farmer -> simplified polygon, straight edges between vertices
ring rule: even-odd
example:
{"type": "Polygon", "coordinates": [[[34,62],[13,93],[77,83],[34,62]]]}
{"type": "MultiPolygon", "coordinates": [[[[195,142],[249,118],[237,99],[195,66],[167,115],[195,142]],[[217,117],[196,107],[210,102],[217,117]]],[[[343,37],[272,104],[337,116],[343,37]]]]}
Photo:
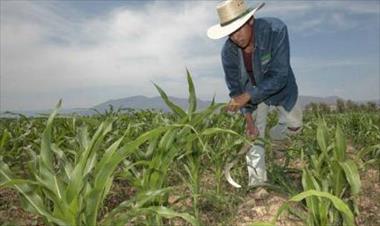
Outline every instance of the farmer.
{"type": "MultiPolygon", "coordinates": [[[[238,110],[244,115],[246,123],[246,134],[253,138],[258,136],[264,138],[268,112],[270,106],[274,106],[279,113],[279,121],[277,125],[270,129],[270,137],[272,141],[280,141],[288,139],[289,135],[296,134],[301,130],[302,122],[302,110],[298,103],[298,90],[294,74],[290,65],[289,52],[289,42],[286,24],[276,18],[254,18],[255,12],[264,6],[264,2],[253,8],[248,8],[244,0],[229,0],[221,2],[216,8],[219,18],[219,24],[210,27],[207,32],[208,37],[212,39],[219,39],[228,36],[221,51],[221,57],[227,85],[231,99],[226,109],[234,112],[238,110]]],[[[255,144],[249,151],[246,157],[249,177],[249,186],[258,186],[267,181],[264,145],[255,144]]]]}

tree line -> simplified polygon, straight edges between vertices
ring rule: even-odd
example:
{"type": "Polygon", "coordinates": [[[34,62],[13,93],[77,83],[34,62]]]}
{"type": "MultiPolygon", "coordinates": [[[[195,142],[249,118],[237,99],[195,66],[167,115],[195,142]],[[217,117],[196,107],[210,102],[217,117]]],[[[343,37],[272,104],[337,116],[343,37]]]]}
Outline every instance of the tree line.
{"type": "Polygon", "coordinates": [[[354,112],[379,112],[380,110],[379,106],[374,102],[373,101],[369,101],[365,103],[358,103],[351,100],[349,100],[337,99],[335,104],[329,104],[321,102],[316,103],[312,102],[306,105],[305,107],[305,111],[315,112],[326,113],[335,113],[354,112]]]}

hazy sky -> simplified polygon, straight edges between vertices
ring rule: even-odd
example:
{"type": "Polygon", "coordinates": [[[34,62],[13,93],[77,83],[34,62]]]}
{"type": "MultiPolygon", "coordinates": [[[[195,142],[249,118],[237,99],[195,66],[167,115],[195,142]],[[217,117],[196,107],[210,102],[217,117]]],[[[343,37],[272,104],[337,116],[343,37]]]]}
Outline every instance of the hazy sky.
{"type": "MultiPolygon", "coordinates": [[[[219,1],[45,1],[1,1],[0,72],[1,77],[0,92],[0,111],[11,110],[34,110],[51,108],[62,97],[64,101],[64,108],[79,107],[89,107],[108,100],[137,95],[154,96],[158,94],[151,82],[158,83],[170,96],[187,97],[186,66],[192,73],[198,97],[209,101],[215,94],[218,101],[228,101],[228,92],[224,82],[224,75],[220,59],[220,51],[225,39],[215,41],[207,38],[206,29],[218,22],[215,7],[219,1]]],[[[338,96],[355,100],[380,99],[380,1],[267,1],[265,7],[257,13],[256,17],[274,16],[282,19],[288,26],[291,50],[291,61],[296,77],[301,95],[326,96],[338,96]]],[[[253,7],[258,1],[248,1],[253,7]]]]}

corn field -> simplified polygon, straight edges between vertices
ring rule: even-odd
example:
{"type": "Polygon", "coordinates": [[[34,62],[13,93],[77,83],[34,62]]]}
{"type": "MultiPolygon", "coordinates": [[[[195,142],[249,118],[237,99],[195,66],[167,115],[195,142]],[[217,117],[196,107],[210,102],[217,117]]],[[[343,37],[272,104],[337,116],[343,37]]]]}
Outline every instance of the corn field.
{"type": "MultiPolygon", "coordinates": [[[[232,115],[225,112],[225,104],[213,102],[205,109],[197,109],[195,88],[191,76],[188,72],[188,109],[183,109],[171,101],[164,90],[154,83],[156,89],[170,109],[171,113],[150,110],[138,111],[132,110],[127,112],[111,108],[107,111],[93,116],[68,116],[59,114],[61,100],[50,115],[30,118],[21,115],[16,118],[0,119],[0,223],[6,225],[196,225],[380,225],[380,176],[380,112],[348,112],[323,114],[305,113],[303,131],[285,144],[272,143],[269,139],[255,142],[264,142],[267,151],[266,158],[269,181],[267,188],[269,196],[266,200],[256,201],[249,196],[255,189],[247,187],[247,176],[245,160],[239,153],[243,146],[252,143],[244,135],[244,121],[240,115],[232,115]],[[243,187],[238,189],[228,184],[224,174],[225,165],[233,161],[237,162],[231,169],[231,176],[243,187]]],[[[269,127],[276,123],[277,117],[272,111],[269,117],[269,127]]]]}

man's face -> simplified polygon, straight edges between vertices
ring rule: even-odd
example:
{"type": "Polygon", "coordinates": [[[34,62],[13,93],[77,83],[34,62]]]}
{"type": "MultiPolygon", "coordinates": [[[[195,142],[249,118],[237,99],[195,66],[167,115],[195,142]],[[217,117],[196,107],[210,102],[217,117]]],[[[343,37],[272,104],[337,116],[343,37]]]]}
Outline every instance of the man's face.
{"type": "Polygon", "coordinates": [[[252,27],[249,22],[247,22],[241,27],[233,33],[229,35],[229,38],[242,49],[246,48],[249,44],[251,40],[252,32],[252,27]]]}

